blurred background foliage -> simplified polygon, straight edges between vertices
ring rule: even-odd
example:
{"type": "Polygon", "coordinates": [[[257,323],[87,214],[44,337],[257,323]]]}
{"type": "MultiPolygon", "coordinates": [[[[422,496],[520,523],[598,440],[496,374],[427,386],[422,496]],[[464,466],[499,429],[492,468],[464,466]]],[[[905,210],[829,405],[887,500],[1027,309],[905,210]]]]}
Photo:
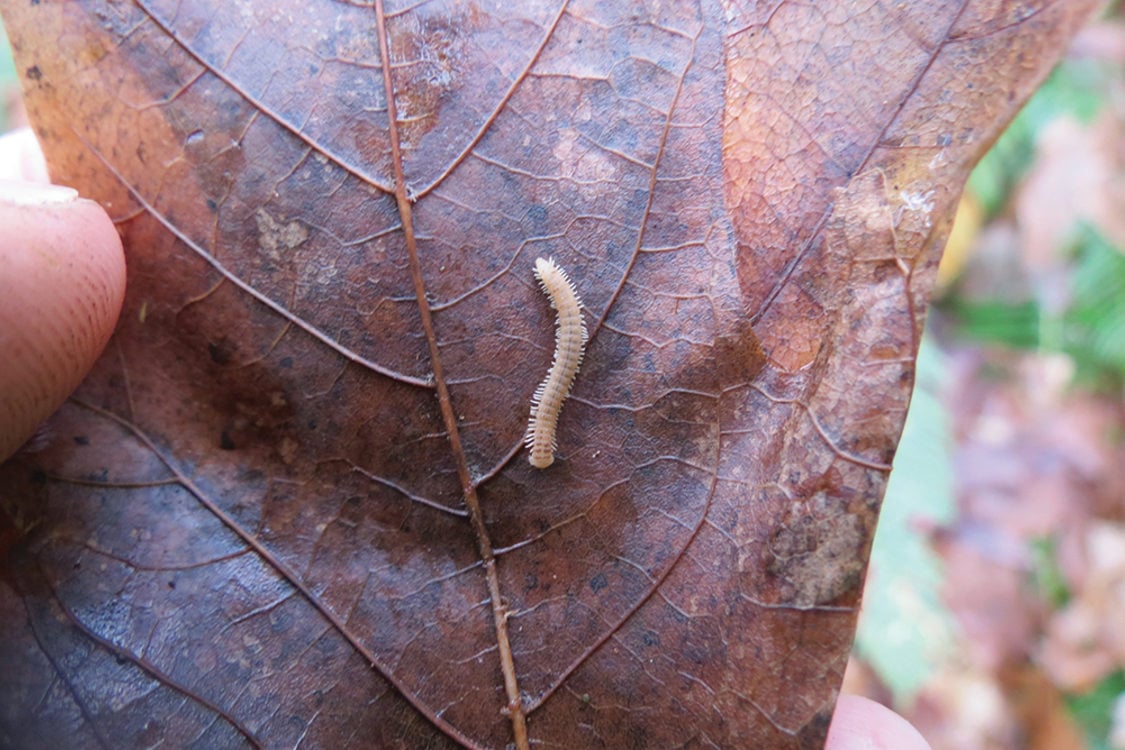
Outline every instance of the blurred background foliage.
{"type": "Polygon", "coordinates": [[[17,113],[21,111],[19,104],[19,84],[14,62],[2,20],[0,18],[0,133],[9,131],[14,127],[24,124],[17,113]],[[12,119],[15,113],[17,118],[12,119]]]}
{"type": "MultiPolygon", "coordinates": [[[[1051,294],[1058,289],[1036,289],[1039,258],[1032,258],[1017,271],[1029,284],[1020,298],[958,294],[955,287],[941,301],[942,309],[950,315],[960,335],[1021,349],[1068,353],[1085,385],[1120,388],[1125,367],[1125,265],[1120,244],[1123,217],[1103,223],[1096,207],[1073,210],[1065,226],[1053,225],[1056,260],[1067,267],[1062,301],[1051,294]]],[[[1117,144],[1101,142],[1097,131],[1106,119],[1120,124],[1121,71],[1119,61],[1103,56],[1077,54],[1061,63],[971,174],[959,216],[961,224],[942,269],[942,284],[955,283],[984,224],[1024,210],[1055,210],[1046,206],[1022,206],[1012,201],[1027,181],[1036,179],[1039,157],[1065,160],[1084,172],[1091,156],[1105,169],[1120,168],[1122,132],[1115,128],[1111,137],[1117,144]],[[1088,141],[1086,154],[1067,148],[1079,139],[1088,141]],[[1077,135],[1072,139],[1058,133],[1064,129],[1077,135]],[[1045,148],[1040,142],[1054,138],[1045,148]]],[[[1121,199],[1120,171],[1116,198],[1121,199]]],[[[1119,202],[1113,208],[1119,212],[1125,209],[1119,202]]],[[[1091,191],[1101,185],[1082,186],[1091,191]]]]}
{"type": "MultiPolygon", "coordinates": [[[[938,290],[917,364],[917,384],[876,535],[861,622],[844,689],[881,700],[912,719],[936,749],[1000,748],[1125,750],[1125,411],[1122,406],[1125,383],[1125,23],[1119,3],[1077,37],[1071,51],[978,165],[968,182],[939,273],[938,290]]],[[[0,25],[0,133],[25,125],[16,71],[0,25]]]]}
{"type": "Polygon", "coordinates": [[[1079,35],[1067,56],[979,163],[968,182],[939,272],[938,287],[917,364],[917,384],[874,541],[861,622],[844,689],[879,699],[909,717],[936,748],[1064,748],[1125,749],[1125,189],[1125,20],[1119,2],[1079,35]]]}

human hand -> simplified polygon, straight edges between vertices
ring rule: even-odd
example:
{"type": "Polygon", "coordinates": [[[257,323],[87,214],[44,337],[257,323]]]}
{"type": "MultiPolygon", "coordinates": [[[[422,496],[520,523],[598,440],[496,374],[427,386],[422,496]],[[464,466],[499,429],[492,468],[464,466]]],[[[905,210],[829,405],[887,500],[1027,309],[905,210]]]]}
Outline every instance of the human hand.
{"type": "Polygon", "coordinates": [[[908,722],[890,709],[870,699],[854,695],[840,695],[837,701],[836,709],[826,742],[825,750],[930,750],[930,746],[917,730],[908,722]]]}
{"type": "Polygon", "coordinates": [[[0,138],[0,176],[18,179],[0,179],[0,461],[8,459],[67,398],[89,371],[111,335],[122,305],[125,285],[125,266],[121,241],[109,217],[97,203],[79,198],[75,190],[45,184],[45,171],[34,138],[26,131],[0,138]]]}

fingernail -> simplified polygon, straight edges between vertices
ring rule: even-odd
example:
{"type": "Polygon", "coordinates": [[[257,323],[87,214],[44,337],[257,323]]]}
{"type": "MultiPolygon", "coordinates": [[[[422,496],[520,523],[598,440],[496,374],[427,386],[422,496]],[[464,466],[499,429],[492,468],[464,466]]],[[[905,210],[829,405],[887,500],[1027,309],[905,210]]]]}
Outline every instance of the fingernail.
{"type": "Polygon", "coordinates": [[[72,202],[79,198],[78,191],[70,187],[8,180],[0,180],[0,202],[16,205],[27,206],[57,204],[72,202]]]}

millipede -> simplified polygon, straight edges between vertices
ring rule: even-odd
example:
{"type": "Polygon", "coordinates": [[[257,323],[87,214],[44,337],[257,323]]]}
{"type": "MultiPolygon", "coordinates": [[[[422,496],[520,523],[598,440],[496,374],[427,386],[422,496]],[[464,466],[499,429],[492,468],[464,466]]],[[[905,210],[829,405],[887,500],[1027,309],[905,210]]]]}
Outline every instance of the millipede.
{"type": "Polygon", "coordinates": [[[549,467],[554,461],[557,423],[563,403],[569,394],[583,357],[588,336],[582,313],[582,304],[572,283],[565,271],[556,264],[552,258],[538,258],[535,263],[534,274],[557,313],[554,357],[547,375],[532,397],[529,422],[524,442],[530,451],[529,460],[532,466],[541,469],[549,467]]]}

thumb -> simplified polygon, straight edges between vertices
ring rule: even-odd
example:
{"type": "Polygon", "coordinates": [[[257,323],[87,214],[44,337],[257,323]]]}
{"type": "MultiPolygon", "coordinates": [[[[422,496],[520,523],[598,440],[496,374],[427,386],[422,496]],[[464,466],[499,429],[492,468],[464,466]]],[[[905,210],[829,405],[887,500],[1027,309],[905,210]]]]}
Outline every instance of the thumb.
{"type": "Polygon", "coordinates": [[[838,698],[835,713],[826,739],[825,750],[930,750],[930,745],[908,721],[890,709],[870,699],[856,695],[841,694],[838,698]]]}
{"type": "Polygon", "coordinates": [[[0,462],[11,456],[34,432],[40,423],[55,411],[89,371],[111,335],[122,305],[125,283],[125,267],[121,241],[109,217],[97,203],[79,198],[72,188],[0,181],[0,462]]]}

